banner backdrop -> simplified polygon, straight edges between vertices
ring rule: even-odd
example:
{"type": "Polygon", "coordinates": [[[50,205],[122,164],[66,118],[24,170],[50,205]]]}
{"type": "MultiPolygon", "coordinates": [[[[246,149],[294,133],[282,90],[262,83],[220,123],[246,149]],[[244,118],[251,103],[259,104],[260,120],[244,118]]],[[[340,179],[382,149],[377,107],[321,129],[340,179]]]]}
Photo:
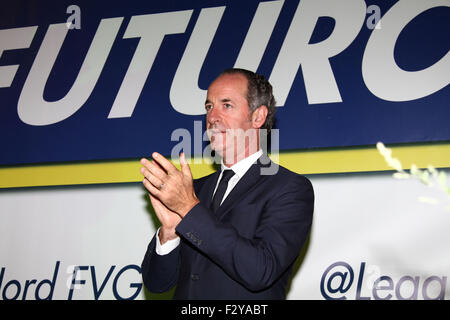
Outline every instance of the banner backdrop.
{"type": "Polygon", "coordinates": [[[205,95],[208,84],[226,67],[242,67],[265,74],[273,85],[278,108],[276,125],[282,135],[280,150],[370,145],[380,141],[387,143],[449,141],[450,60],[448,35],[450,30],[450,5],[448,0],[366,1],[362,0],[242,1],[76,1],[21,1],[5,2],[0,14],[0,165],[87,160],[137,158],[148,154],[150,149],[168,155],[175,143],[168,143],[176,128],[185,128],[194,136],[194,120],[203,120],[205,95]]]}
{"type": "MultiPolygon", "coordinates": [[[[450,234],[447,230],[450,222],[450,211],[445,209],[450,203],[450,199],[436,187],[429,188],[416,180],[397,180],[387,173],[366,174],[316,175],[310,177],[316,193],[316,203],[311,234],[295,265],[295,272],[289,288],[288,299],[450,299],[450,234]],[[419,201],[419,197],[428,197],[440,202],[432,204],[419,201]]],[[[0,299],[134,299],[168,299],[174,292],[163,295],[149,294],[142,285],[140,266],[148,243],[158,225],[156,217],[152,212],[145,189],[139,184],[119,184],[113,185],[16,189],[3,190],[0,194],[0,299]]]]}

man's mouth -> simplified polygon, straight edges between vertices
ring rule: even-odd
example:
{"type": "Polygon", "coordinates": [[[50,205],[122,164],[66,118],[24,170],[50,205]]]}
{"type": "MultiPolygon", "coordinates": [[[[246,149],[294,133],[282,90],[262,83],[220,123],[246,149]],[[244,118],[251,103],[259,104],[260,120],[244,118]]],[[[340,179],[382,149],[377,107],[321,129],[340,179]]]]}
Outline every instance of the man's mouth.
{"type": "Polygon", "coordinates": [[[211,128],[207,130],[210,135],[215,135],[219,134],[226,133],[226,129],[212,128],[211,128]]]}

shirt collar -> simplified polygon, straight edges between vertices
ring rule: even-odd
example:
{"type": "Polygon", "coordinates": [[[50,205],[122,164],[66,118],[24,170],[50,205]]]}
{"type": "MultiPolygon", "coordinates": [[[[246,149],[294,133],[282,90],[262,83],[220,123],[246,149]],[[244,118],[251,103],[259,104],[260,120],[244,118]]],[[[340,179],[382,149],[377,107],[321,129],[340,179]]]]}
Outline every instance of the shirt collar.
{"type": "Polygon", "coordinates": [[[221,169],[222,171],[228,169],[229,169],[233,170],[236,175],[240,178],[245,174],[252,165],[254,163],[260,158],[263,153],[261,149],[258,150],[258,151],[243,159],[238,162],[229,168],[225,166],[222,159],[221,165],[221,169]]]}

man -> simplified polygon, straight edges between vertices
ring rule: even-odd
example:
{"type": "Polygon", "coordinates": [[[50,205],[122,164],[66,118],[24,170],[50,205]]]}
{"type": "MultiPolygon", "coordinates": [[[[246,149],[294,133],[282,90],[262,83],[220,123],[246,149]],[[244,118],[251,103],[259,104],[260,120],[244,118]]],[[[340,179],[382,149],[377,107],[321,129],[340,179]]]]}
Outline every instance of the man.
{"type": "Polygon", "coordinates": [[[285,299],[287,287],[293,264],[303,245],[311,228],[314,199],[313,188],[308,179],[271,162],[259,147],[260,130],[271,128],[275,109],[272,87],[264,77],[242,69],[231,69],[223,72],[208,88],[206,103],[206,126],[212,149],[222,157],[222,170],[194,181],[184,155],[180,155],[181,170],[179,170],[160,154],[152,153],[153,161],[142,159],[141,173],[145,176],[144,183],[161,226],[149,245],[142,266],[143,282],[151,292],[164,292],[176,285],[174,299],[285,299]],[[263,174],[270,167],[277,169],[263,174]]]}

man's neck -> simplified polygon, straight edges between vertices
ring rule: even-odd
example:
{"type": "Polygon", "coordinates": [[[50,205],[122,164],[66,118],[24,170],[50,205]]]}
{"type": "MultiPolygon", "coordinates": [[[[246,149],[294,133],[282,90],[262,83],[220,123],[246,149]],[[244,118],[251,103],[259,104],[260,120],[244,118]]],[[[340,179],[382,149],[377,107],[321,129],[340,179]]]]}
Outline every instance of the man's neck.
{"type": "Polygon", "coordinates": [[[258,152],[260,152],[261,149],[258,146],[258,148],[251,150],[247,149],[243,152],[238,155],[234,156],[231,160],[227,158],[223,157],[222,160],[222,166],[229,168],[230,168],[234,165],[243,160],[258,152]]]}

